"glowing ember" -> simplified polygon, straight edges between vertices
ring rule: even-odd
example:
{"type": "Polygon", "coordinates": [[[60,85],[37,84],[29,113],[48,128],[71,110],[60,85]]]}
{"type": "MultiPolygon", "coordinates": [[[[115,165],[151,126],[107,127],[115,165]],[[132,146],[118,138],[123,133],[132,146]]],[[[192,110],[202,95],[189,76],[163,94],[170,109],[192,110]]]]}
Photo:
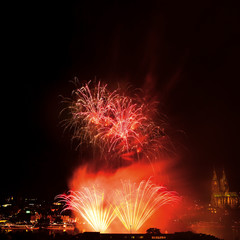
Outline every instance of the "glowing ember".
{"type": "Polygon", "coordinates": [[[136,186],[136,184],[129,181],[122,181],[122,189],[116,191],[116,195],[115,200],[116,198],[115,210],[118,217],[123,224],[126,229],[131,232],[131,231],[135,232],[139,230],[139,229],[146,221],[148,219],[152,216],[157,209],[164,205],[175,202],[180,198],[173,192],[167,191],[165,187],[153,185],[149,179],[148,181],[144,181],[140,182],[139,186],[136,186]]]}
{"type": "Polygon", "coordinates": [[[61,194],[56,197],[61,199],[59,200],[65,203],[65,207],[64,210],[71,210],[75,211],[83,217],[90,225],[95,231],[101,232],[105,232],[113,220],[114,220],[115,216],[113,208],[111,204],[107,203],[104,197],[104,192],[93,187],[91,188],[83,187],[83,191],[77,192],[71,191],[69,195],[61,194]]]}

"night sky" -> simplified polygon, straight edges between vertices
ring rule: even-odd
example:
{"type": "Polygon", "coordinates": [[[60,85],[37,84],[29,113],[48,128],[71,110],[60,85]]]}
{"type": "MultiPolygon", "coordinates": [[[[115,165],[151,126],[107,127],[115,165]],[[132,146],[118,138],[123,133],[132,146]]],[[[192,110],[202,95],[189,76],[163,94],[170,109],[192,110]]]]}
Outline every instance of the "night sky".
{"type": "Polygon", "coordinates": [[[213,167],[220,171],[224,166],[230,185],[230,190],[240,191],[240,175],[239,140],[240,132],[239,81],[240,51],[239,32],[239,8],[227,2],[223,4],[209,1],[190,2],[175,1],[87,1],[65,2],[65,4],[55,3],[35,3],[8,6],[6,10],[3,51],[4,59],[1,90],[3,98],[2,103],[2,136],[3,148],[1,160],[1,195],[16,194],[27,194],[51,198],[67,189],[67,182],[76,167],[81,164],[81,153],[75,150],[68,132],[64,133],[60,123],[61,119],[59,115],[62,109],[61,96],[69,97],[74,86],[68,82],[76,76],[81,81],[87,81],[96,77],[110,84],[125,81],[136,87],[149,87],[150,94],[157,96],[160,103],[161,110],[167,115],[170,126],[175,132],[172,137],[179,151],[179,161],[175,168],[184,169],[183,180],[201,195],[208,196],[204,190],[212,175],[213,167]],[[145,79],[151,79],[150,84],[145,79]]]}

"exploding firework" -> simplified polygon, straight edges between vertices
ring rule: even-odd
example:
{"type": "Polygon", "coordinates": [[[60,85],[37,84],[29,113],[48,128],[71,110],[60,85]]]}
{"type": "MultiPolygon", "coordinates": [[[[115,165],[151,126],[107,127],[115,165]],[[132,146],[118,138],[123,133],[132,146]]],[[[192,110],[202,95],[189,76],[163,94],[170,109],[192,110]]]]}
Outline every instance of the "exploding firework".
{"type": "Polygon", "coordinates": [[[107,85],[103,85],[99,82],[95,87],[91,88],[90,82],[73,91],[74,100],[70,100],[71,105],[69,107],[71,114],[70,121],[67,122],[67,127],[73,129],[73,138],[80,139],[80,144],[84,141],[99,147],[103,153],[110,153],[116,156],[120,156],[124,159],[129,160],[138,159],[140,155],[146,155],[149,159],[149,152],[154,158],[158,156],[157,151],[164,149],[167,138],[163,128],[159,126],[157,126],[149,115],[149,106],[135,98],[131,98],[120,94],[120,88],[112,92],[107,90],[107,85]]]}
{"type": "Polygon", "coordinates": [[[111,105],[112,121],[112,126],[108,129],[107,133],[103,135],[105,141],[109,142],[108,153],[112,150],[117,150],[123,153],[128,152],[134,147],[142,144],[140,138],[140,132],[138,132],[140,125],[143,129],[144,121],[146,121],[146,117],[143,115],[141,105],[139,108],[136,104],[132,104],[132,100],[126,97],[116,99],[111,105]]]}
{"type": "Polygon", "coordinates": [[[73,129],[73,138],[76,138],[80,140],[80,145],[84,141],[88,141],[91,143],[96,144],[99,138],[97,136],[99,133],[99,129],[108,127],[111,123],[109,116],[110,108],[111,104],[117,96],[117,90],[111,93],[107,91],[106,86],[108,85],[102,85],[99,81],[98,85],[91,89],[89,86],[91,82],[89,82],[73,91],[73,100],[68,98],[68,101],[71,105],[67,108],[70,109],[70,121],[67,121],[66,127],[73,129]]]}
{"type": "MultiPolygon", "coordinates": [[[[65,120],[66,127],[73,131],[73,138],[78,140],[79,144],[86,143],[98,148],[107,159],[113,159],[114,166],[121,166],[115,163],[119,157],[128,161],[132,161],[132,165],[136,164],[133,162],[140,159],[144,160],[147,159],[151,164],[151,172],[155,166],[150,161],[158,159],[160,153],[168,151],[169,139],[165,133],[164,128],[167,125],[162,117],[157,125],[154,120],[155,104],[146,103],[144,99],[137,96],[131,97],[124,93],[119,88],[112,92],[107,89],[107,85],[102,84],[100,81],[94,86],[89,82],[74,90],[72,94],[72,98],[67,100],[68,106],[66,109],[70,114],[70,118],[65,120]]],[[[70,210],[74,211],[84,219],[91,226],[94,231],[105,232],[117,216],[127,230],[137,232],[150,217],[161,207],[170,203],[176,202],[180,199],[175,192],[168,191],[165,187],[154,185],[149,179],[138,184],[124,180],[118,190],[108,191],[110,194],[106,200],[105,191],[108,187],[103,190],[97,187],[81,187],[81,191],[70,191],[68,195],[65,194],[57,195],[58,200],[65,203],[64,210],[70,210]]],[[[104,179],[100,178],[99,182],[105,186],[104,179]]],[[[136,175],[137,168],[134,166],[134,175],[136,175]]],[[[147,174],[144,178],[149,176],[151,174],[147,174]]],[[[81,186],[85,185],[80,181],[81,186]]],[[[140,161],[137,164],[144,163],[140,161]]],[[[146,173],[146,167],[143,172],[146,173]]],[[[79,186],[73,189],[79,189],[79,186]]],[[[116,184],[119,185],[118,179],[116,184]]]]}
{"type": "Polygon", "coordinates": [[[122,189],[116,191],[116,195],[115,200],[116,198],[115,209],[116,213],[119,219],[127,230],[131,232],[132,231],[137,232],[142,225],[152,216],[157,209],[164,205],[178,201],[179,199],[175,192],[171,192],[166,190],[167,189],[161,186],[157,186],[149,181],[141,181],[138,187],[136,184],[129,181],[122,181],[122,189]]]}
{"type": "Polygon", "coordinates": [[[76,212],[82,216],[89,224],[95,231],[101,232],[105,232],[115,217],[114,209],[113,209],[112,205],[105,200],[104,192],[94,187],[90,188],[84,187],[82,191],[70,191],[70,195],[62,194],[57,196],[60,200],[60,202],[64,202],[65,204],[64,210],[72,210],[76,212]]]}

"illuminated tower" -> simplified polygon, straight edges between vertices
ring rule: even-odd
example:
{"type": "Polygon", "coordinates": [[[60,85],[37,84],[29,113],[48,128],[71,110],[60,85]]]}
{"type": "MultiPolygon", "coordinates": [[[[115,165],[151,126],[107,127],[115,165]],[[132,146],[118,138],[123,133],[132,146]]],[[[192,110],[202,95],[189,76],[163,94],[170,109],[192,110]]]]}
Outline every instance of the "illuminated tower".
{"type": "Polygon", "coordinates": [[[219,183],[215,169],[213,171],[213,177],[211,185],[212,191],[212,195],[214,193],[218,193],[220,191],[219,184],[219,183]]]}
{"type": "Polygon", "coordinates": [[[221,192],[225,193],[229,192],[229,188],[226,176],[224,169],[223,170],[222,178],[220,180],[220,188],[221,192]]]}
{"type": "Polygon", "coordinates": [[[215,169],[213,171],[213,176],[211,184],[211,205],[213,206],[217,206],[217,202],[216,195],[219,194],[220,189],[219,187],[219,183],[215,169]]]}
{"type": "Polygon", "coordinates": [[[213,177],[211,183],[211,203],[212,207],[219,208],[224,208],[228,207],[232,208],[236,208],[239,206],[240,202],[240,197],[237,192],[229,192],[229,187],[225,172],[223,169],[223,173],[220,179],[220,181],[218,181],[217,175],[215,169],[213,171],[213,177]]]}

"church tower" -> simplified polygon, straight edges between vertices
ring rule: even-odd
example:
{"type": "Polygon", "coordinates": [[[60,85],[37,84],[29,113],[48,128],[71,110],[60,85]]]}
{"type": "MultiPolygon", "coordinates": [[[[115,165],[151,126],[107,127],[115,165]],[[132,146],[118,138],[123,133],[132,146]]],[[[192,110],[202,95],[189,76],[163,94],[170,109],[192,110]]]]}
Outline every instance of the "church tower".
{"type": "Polygon", "coordinates": [[[215,169],[213,171],[213,177],[211,183],[211,203],[212,207],[221,208],[223,209],[227,207],[234,208],[236,208],[240,206],[240,197],[237,192],[229,192],[229,187],[225,172],[224,169],[222,175],[219,181],[218,180],[217,175],[215,169]]]}
{"type": "Polygon", "coordinates": [[[221,192],[225,193],[228,192],[229,192],[229,188],[226,176],[224,169],[223,170],[222,178],[220,180],[220,188],[221,192]]]}
{"type": "Polygon", "coordinates": [[[220,191],[219,184],[217,176],[215,169],[213,171],[213,177],[211,185],[212,190],[212,194],[217,193],[220,191]]]}
{"type": "Polygon", "coordinates": [[[219,183],[215,169],[213,171],[213,177],[211,183],[211,205],[215,207],[217,207],[218,202],[217,201],[216,196],[215,198],[216,194],[219,194],[220,189],[219,187],[219,183]]]}

